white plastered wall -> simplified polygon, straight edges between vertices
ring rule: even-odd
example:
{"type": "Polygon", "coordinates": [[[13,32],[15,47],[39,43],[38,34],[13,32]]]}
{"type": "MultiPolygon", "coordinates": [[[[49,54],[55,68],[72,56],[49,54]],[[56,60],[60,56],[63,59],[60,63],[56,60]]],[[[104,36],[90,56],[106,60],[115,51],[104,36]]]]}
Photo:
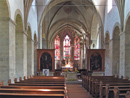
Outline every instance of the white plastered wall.
{"type": "Polygon", "coordinates": [[[125,25],[128,17],[129,14],[130,16],[130,0],[125,0],[125,4],[124,15],[124,23],[125,25]]]}
{"type": "Polygon", "coordinates": [[[31,31],[32,35],[32,39],[34,40],[34,34],[35,32],[38,40],[38,35],[37,22],[37,11],[35,6],[35,10],[31,5],[29,12],[28,18],[28,22],[30,25],[31,30],[32,32],[31,31]]]}
{"type": "MultiPolygon", "coordinates": [[[[30,25],[31,31],[32,35],[31,33],[32,37],[32,75],[34,75],[34,69],[35,71],[34,66],[35,66],[37,65],[34,65],[34,36],[36,32],[36,36],[38,40],[38,35],[37,22],[37,10],[35,5],[37,4],[35,4],[31,6],[29,12],[28,18],[28,22],[30,25]]],[[[38,46],[38,45],[37,44],[37,46],[38,46]]],[[[35,68],[36,68],[37,67],[35,67],[35,68]]],[[[35,75],[36,75],[36,74],[35,73],[35,75]]]]}
{"type": "MultiPolygon", "coordinates": [[[[109,13],[107,13],[107,6],[106,6],[106,10],[105,11],[104,33],[106,32],[109,31],[110,34],[110,39],[112,39],[113,36],[113,30],[116,23],[119,23],[120,24],[120,16],[119,15],[118,7],[114,5],[116,5],[115,1],[113,0],[113,4],[114,6],[112,8],[111,11],[109,13]]],[[[104,35],[106,35],[104,34],[104,35]]]]}
{"type": "MultiPolygon", "coordinates": [[[[115,26],[117,23],[120,24],[120,18],[118,8],[116,5],[115,1],[113,0],[112,1],[112,2],[114,6],[112,6],[112,8],[108,14],[108,9],[106,5],[105,15],[104,28],[104,35],[107,35],[105,33],[108,31],[110,35],[109,48],[108,52],[109,50],[109,56],[110,60],[109,61],[109,65],[105,65],[105,68],[109,69],[109,72],[106,71],[106,75],[112,75],[113,68],[112,70],[113,66],[113,30],[115,26]]],[[[107,6],[107,3],[106,4],[107,6]]]]}
{"type": "Polygon", "coordinates": [[[19,9],[22,14],[22,20],[24,20],[24,1],[22,0],[8,0],[9,2],[10,7],[11,17],[10,18],[14,21],[16,20],[14,19],[16,10],[19,9]]]}

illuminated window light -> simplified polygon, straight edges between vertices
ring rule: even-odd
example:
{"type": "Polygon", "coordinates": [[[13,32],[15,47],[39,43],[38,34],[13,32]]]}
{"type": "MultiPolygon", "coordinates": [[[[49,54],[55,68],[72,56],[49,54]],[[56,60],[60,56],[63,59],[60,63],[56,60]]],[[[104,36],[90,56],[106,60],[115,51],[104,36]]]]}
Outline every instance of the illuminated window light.
{"type": "Polygon", "coordinates": [[[111,11],[112,7],[112,0],[108,0],[108,7],[107,5],[108,9],[107,13],[109,13],[111,11]]]}

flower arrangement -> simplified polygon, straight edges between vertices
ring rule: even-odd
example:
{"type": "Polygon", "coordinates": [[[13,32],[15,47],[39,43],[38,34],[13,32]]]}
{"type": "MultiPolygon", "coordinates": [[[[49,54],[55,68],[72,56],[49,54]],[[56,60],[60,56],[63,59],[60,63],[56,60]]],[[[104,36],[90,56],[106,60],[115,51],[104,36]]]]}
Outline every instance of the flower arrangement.
{"type": "Polygon", "coordinates": [[[70,69],[66,69],[65,73],[66,72],[71,72],[70,69]]]}
{"type": "Polygon", "coordinates": [[[65,72],[69,72],[68,68],[67,70],[66,68],[65,72]]]}
{"type": "Polygon", "coordinates": [[[79,72],[76,68],[75,72],[78,73],[79,72]]]}

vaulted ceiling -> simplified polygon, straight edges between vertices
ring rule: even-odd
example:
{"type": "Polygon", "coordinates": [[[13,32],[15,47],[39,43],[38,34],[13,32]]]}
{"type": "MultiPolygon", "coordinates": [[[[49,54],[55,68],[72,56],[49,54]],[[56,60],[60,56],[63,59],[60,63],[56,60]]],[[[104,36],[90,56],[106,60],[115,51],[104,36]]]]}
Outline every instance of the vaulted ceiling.
{"type": "MultiPolygon", "coordinates": [[[[104,17],[105,13],[106,1],[108,0],[36,0],[37,13],[38,21],[38,30],[45,34],[45,38],[48,40],[52,38],[61,31],[63,30],[70,29],[76,32],[77,34],[82,35],[83,31],[87,37],[88,35],[92,40],[96,40],[98,31],[98,28],[103,27],[104,17]],[[41,29],[42,27],[42,31],[41,29]]],[[[25,0],[25,19],[28,19],[26,18],[28,15],[29,9],[33,0],[25,0]]],[[[114,0],[120,5],[123,3],[118,2],[119,0],[114,0]]],[[[120,9],[120,14],[121,16],[123,12],[121,11],[124,9],[120,9]]],[[[122,0],[120,0],[120,1],[124,1],[122,0]]]]}
{"type": "Polygon", "coordinates": [[[24,24],[26,28],[27,26],[27,21],[30,8],[33,1],[34,0],[24,0],[24,20],[25,18],[24,22],[26,24],[24,24]]]}
{"type": "MultiPolygon", "coordinates": [[[[95,0],[96,2],[93,3],[94,0],[93,1],[91,0],[49,0],[45,2],[45,0],[39,0],[37,1],[38,17],[38,24],[43,27],[42,31],[46,36],[45,38],[51,39],[54,35],[56,33],[60,32],[60,30],[67,29],[72,29],[79,34],[83,32],[85,32],[88,37],[90,32],[91,32],[92,24],[93,23],[94,25],[94,22],[91,22],[94,20],[93,17],[96,16],[98,21],[95,21],[96,24],[100,24],[99,23],[99,20],[101,25],[100,16],[96,8],[96,7],[99,7],[94,5],[98,4],[97,3],[97,0],[95,0]]],[[[104,0],[98,0],[101,3],[105,3],[104,0]]]]}

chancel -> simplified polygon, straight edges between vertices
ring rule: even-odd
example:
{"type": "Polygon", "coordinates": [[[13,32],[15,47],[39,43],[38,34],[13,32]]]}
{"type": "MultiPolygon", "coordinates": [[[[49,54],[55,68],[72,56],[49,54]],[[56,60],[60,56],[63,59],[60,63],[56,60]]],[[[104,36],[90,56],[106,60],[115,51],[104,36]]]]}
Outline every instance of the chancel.
{"type": "Polygon", "coordinates": [[[38,98],[42,97],[43,98],[89,98],[93,97],[98,98],[130,98],[130,80],[129,82],[130,74],[130,6],[130,0],[0,0],[0,82],[1,87],[0,92],[0,98],[26,98],[34,98],[32,97],[38,98]]]}

